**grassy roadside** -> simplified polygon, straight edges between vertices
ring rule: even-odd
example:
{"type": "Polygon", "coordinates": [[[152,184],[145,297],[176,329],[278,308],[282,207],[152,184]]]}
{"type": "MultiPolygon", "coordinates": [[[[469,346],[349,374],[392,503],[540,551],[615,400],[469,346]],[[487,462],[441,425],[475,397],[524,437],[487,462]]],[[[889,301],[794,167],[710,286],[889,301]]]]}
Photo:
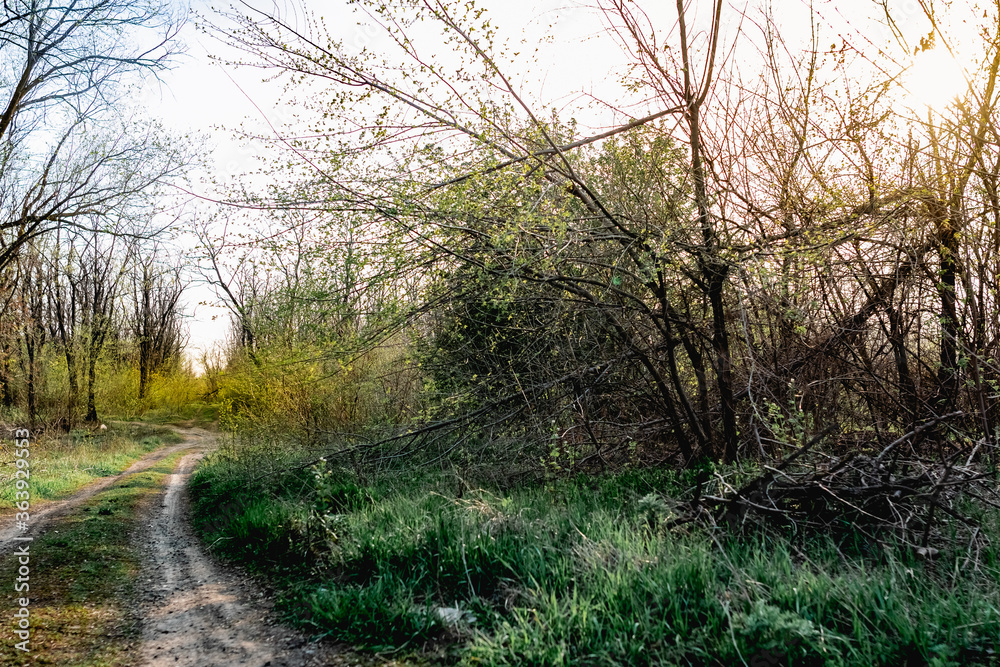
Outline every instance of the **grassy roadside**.
{"type": "Polygon", "coordinates": [[[173,425],[185,427],[199,427],[209,429],[217,426],[219,405],[200,401],[192,401],[178,406],[150,408],[134,419],[139,422],[157,425],[173,425]]]}
{"type": "MultiPolygon", "coordinates": [[[[447,662],[484,665],[885,665],[997,665],[1000,648],[1000,573],[995,545],[982,554],[975,568],[965,566],[964,548],[924,563],[901,549],[871,554],[820,536],[805,540],[758,535],[730,538],[700,529],[664,530],[676,500],[691,488],[690,476],[659,471],[632,472],[606,478],[569,480],[505,491],[478,489],[453,476],[404,474],[370,478],[362,485],[350,471],[320,467],[270,476],[252,490],[246,486],[252,453],[222,450],[205,461],[191,481],[197,524],[217,552],[264,572],[284,592],[286,613],[310,630],[369,651],[417,651],[447,662]]],[[[984,523],[996,535],[997,516],[985,516],[984,523]]]]}
{"type": "MultiPolygon", "coordinates": [[[[183,438],[168,427],[128,422],[111,422],[106,432],[77,430],[69,434],[56,437],[45,436],[32,442],[29,486],[32,502],[66,498],[96,479],[120,473],[141,457],[165,445],[182,442],[183,438]]],[[[0,516],[13,512],[14,486],[11,482],[14,475],[14,452],[11,440],[5,440],[0,447],[0,516]]]]}
{"type": "MultiPolygon", "coordinates": [[[[47,665],[100,667],[135,664],[140,636],[134,609],[135,579],[140,569],[141,553],[133,540],[142,516],[173,471],[182,453],[177,453],[160,461],[148,470],[131,475],[120,483],[96,495],[72,516],[50,523],[45,534],[35,539],[30,546],[30,575],[31,653],[16,652],[10,622],[4,623],[4,649],[0,657],[0,667],[19,665],[47,665]]],[[[7,555],[0,565],[0,582],[14,582],[18,565],[16,558],[7,555]]],[[[8,608],[12,614],[14,609],[13,594],[7,594],[8,608]]]]}

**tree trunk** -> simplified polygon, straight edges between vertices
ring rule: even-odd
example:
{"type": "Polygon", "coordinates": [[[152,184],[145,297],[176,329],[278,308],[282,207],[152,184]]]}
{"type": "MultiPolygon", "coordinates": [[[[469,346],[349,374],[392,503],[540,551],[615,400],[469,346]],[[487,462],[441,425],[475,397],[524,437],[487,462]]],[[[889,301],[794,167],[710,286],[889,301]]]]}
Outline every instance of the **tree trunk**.
{"type": "Polygon", "coordinates": [[[92,423],[96,423],[98,419],[96,408],[95,388],[96,380],[96,366],[99,349],[98,341],[92,336],[90,349],[88,357],[87,392],[87,409],[85,421],[92,423]]]}
{"type": "Polygon", "coordinates": [[[717,234],[711,218],[706,187],[706,176],[701,154],[699,110],[696,106],[691,106],[689,115],[691,132],[692,171],[697,209],[704,244],[700,261],[712,314],[713,326],[712,345],[717,388],[720,396],[725,462],[736,461],[738,440],[729,343],[724,300],[724,289],[728,274],[728,266],[720,255],[717,234]]]}
{"type": "Polygon", "coordinates": [[[10,375],[10,348],[4,345],[0,353],[0,403],[5,408],[12,408],[15,402],[15,398],[10,375]]]}
{"type": "Polygon", "coordinates": [[[35,361],[36,353],[35,344],[31,333],[26,332],[25,337],[25,343],[27,358],[27,378],[26,387],[28,416],[29,422],[33,427],[37,421],[37,404],[35,374],[35,361]]]}
{"type": "Polygon", "coordinates": [[[66,343],[64,348],[68,375],[69,394],[67,401],[68,425],[71,429],[75,424],[77,407],[79,400],[79,391],[78,372],[76,356],[71,343],[66,343]]]}
{"type": "Polygon", "coordinates": [[[151,334],[151,294],[152,288],[150,270],[144,265],[143,270],[141,289],[141,306],[137,315],[139,320],[138,325],[139,384],[138,397],[140,401],[145,399],[147,391],[148,378],[150,370],[152,342],[150,338],[151,334]]]}
{"type": "Polygon", "coordinates": [[[681,53],[684,66],[684,102],[686,106],[691,154],[691,170],[699,225],[701,229],[703,246],[700,250],[699,262],[712,312],[713,330],[711,342],[714,356],[713,363],[716,374],[716,383],[720,398],[723,433],[724,459],[731,463],[737,459],[738,438],[729,343],[724,300],[724,290],[729,268],[720,252],[717,232],[712,218],[707,190],[700,123],[700,111],[708,92],[711,81],[712,60],[718,37],[721,1],[717,3],[714,16],[711,51],[704,78],[698,89],[694,89],[685,18],[684,0],[677,0],[678,22],[681,44],[681,53]]]}
{"type": "Polygon", "coordinates": [[[910,370],[906,354],[905,337],[902,327],[902,319],[898,311],[890,307],[887,311],[890,327],[889,341],[893,351],[897,371],[900,400],[905,412],[905,417],[909,426],[913,429],[919,419],[918,400],[915,383],[910,370]]]}

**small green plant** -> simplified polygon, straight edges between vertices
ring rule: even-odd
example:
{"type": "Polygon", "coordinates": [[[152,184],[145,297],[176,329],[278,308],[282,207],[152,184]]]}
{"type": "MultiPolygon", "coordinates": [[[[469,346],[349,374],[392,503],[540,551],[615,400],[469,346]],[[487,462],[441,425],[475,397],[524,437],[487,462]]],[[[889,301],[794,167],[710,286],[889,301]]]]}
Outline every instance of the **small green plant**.
{"type": "Polygon", "coordinates": [[[651,493],[641,497],[637,503],[637,510],[644,517],[646,526],[651,532],[655,532],[672,514],[671,508],[669,504],[663,496],[657,493],[651,493]]]}
{"type": "Polygon", "coordinates": [[[812,415],[802,409],[801,398],[794,385],[790,383],[788,400],[785,409],[770,400],[766,404],[768,425],[775,439],[786,444],[804,444],[808,439],[809,435],[815,431],[812,415]]]}

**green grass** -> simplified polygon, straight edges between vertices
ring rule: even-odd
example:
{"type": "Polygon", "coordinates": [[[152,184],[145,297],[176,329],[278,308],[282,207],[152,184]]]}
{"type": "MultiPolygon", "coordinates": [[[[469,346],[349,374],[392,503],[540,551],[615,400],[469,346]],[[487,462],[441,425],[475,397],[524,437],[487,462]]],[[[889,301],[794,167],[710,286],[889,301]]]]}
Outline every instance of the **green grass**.
{"type": "MultiPolygon", "coordinates": [[[[160,490],[182,454],[178,453],[96,495],[74,515],[49,524],[45,533],[30,543],[30,655],[15,651],[13,633],[7,632],[0,658],[0,667],[28,664],[91,667],[136,665],[141,634],[135,611],[136,578],[140,570],[141,558],[133,538],[146,507],[160,490]]],[[[17,558],[6,556],[0,564],[0,581],[14,582],[18,565],[17,558]]]]}
{"type": "MultiPolygon", "coordinates": [[[[868,560],[847,556],[823,536],[798,541],[760,534],[737,539],[699,529],[671,533],[662,528],[675,498],[690,487],[692,473],[633,472],[605,478],[569,480],[501,492],[473,488],[453,476],[385,475],[361,486],[347,470],[308,470],[268,476],[248,494],[246,484],[252,452],[223,451],[202,464],[192,483],[198,525],[216,551],[267,573],[281,588],[285,612],[312,631],[369,650],[428,651],[448,661],[493,665],[950,665],[997,664],[993,653],[1000,650],[1000,592],[994,547],[981,554],[979,569],[964,567],[965,547],[930,563],[916,562],[904,551],[887,550],[868,560]],[[476,622],[449,626],[434,615],[434,607],[457,607],[474,615],[476,622]]],[[[292,463],[288,453],[283,461],[268,457],[270,466],[292,463]]]]}
{"type": "MultiPolygon", "coordinates": [[[[110,422],[107,432],[79,430],[59,437],[46,436],[31,442],[29,490],[33,501],[66,498],[95,479],[120,473],[144,455],[165,445],[182,442],[182,437],[169,428],[139,424],[110,422]]],[[[14,450],[10,441],[5,441],[0,449],[0,507],[11,508],[14,500],[14,450]]]]}

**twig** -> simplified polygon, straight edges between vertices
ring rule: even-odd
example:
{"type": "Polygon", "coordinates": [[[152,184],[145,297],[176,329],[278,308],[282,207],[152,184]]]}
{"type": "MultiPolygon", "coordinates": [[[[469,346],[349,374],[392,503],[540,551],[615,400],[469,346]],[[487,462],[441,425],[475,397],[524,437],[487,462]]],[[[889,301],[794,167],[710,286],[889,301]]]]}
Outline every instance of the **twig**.
{"type": "Polygon", "coordinates": [[[883,458],[898,445],[910,438],[934,426],[940,422],[947,419],[963,415],[963,411],[956,411],[932,419],[918,426],[911,431],[905,434],[885,447],[879,455],[874,459],[875,463],[880,463],[883,458]]]}
{"type": "Polygon", "coordinates": [[[811,449],[815,445],[838,427],[834,424],[829,426],[811,439],[804,445],[782,461],[775,467],[779,470],[782,470],[811,449]]]}

